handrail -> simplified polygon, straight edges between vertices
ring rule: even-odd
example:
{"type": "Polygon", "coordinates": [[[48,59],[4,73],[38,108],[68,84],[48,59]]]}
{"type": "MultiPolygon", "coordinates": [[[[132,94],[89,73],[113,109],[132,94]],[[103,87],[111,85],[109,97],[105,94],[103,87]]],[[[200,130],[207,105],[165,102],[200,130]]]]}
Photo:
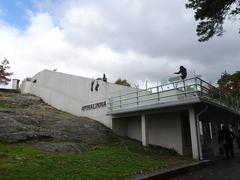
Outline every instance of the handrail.
{"type": "MultiPolygon", "coordinates": [[[[164,85],[155,86],[145,89],[137,89],[136,87],[136,91],[130,92],[116,96],[115,96],[111,98],[116,98],[120,96],[123,96],[136,93],[137,92],[142,92],[147,91],[151,89],[153,89],[159,87],[171,85],[175,83],[180,83],[184,81],[180,80],[178,81],[176,81],[172,83],[162,84],[164,85]]],[[[196,78],[197,77],[191,77],[193,78],[189,78],[184,80],[185,82],[196,78]]]]}
{"type": "MultiPolygon", "coordinates": [[[[134,101],[133,102],[122,104],[121,103],[122,107],[124,105],[128,105],[137,103],[138,102],[134,101]]],[[[142,100],[141,102],[151,101],[152,100],[156,100],[156,98],[152,98],[150,99],[142,100]]],[[[162,97],[162,99],[176,96],[176,95],[168,95],[170,96],[166,96],[162,97]]],[[[200,91],[189,91],[188,94],[192,94],[200,91]]],[[[179,96],[180,95],[184,95],[187,93],[179,93],[181,94],[176,94],[179,96]]],[[[116,107],[121,106],[119,105],[121,104],[118,105],[114,105],[110,107],[116,107]]],[[[153,93],[156,94],[158,93],[153,93]]]]}
{"type": "Polygon", "coordinates": [[[174,82],[148,88],[144,90],[135,89],[137,91],[130,92],[109,98],[109,109],[112,110],[117,108],[121,109],[128,108],[129,105],[135,106],[137,107],[145,105],[146,101],[149,105],[175,100],[181,98],[190,98],[194,96],[202,97],[218,103],[233,109],[239,110],[239,99],[233,97],[228,93],[222,90],[217,88],[211,84],[205,81],[198,77],[192,77],[181,81],[183,80],[176,81],[174,82]],[[175,94],[168,94],[172,91],[175,94]],[[177,84],[181,86],[173,86],[177,84]],[[171,89],[167,89],[170,85],[171,89]],[[176,92],[173,91],[176,90],[176,92]]]}
{"type": "Polygon", "coordinates": [[[231,94],[229,92],[225,91],[223,91],[223,90],[216,87],[206,81],[201,79],[202,78],[196,77],[195,78],[209,85],[215,89],[216,89],[221,92],[223,93],[231,96],[231,94]]]}
{"type": "MultiPolygon", "coordinates": [[[[176,88],[174,89],[170,89],[163,91],[158,92],[160,93],[165,92],[169,92],[173,90],[177,90],[181,91],[179,89],[181,88],[176,88]]],[[[137,98],[135,97],[131,97],[129,98],[121,99],[121,101],[132,99],[137,98]]],[[[148,94],[144,95],[141,95],[137,97],[142,97],[150,95],[148,94]]],[[[151,95],[159,93],[157,92],[153,92],[155,93],[151,93],[151,95]]],[[[120,96],[116,96],[111,99],[116,98],[121,96],[122,98],[121,94],[120,96]]],[[[111,102],[116,102],[120,100],[116,100],[114,101],[112,100],[111,102]]],[[[149,92],[150,94],[150,91],[143,91],[145,90],[141,91],[142,92],[149,92]]],[[[188,85],[184,87],[189,87],[193,85],[188,85]]],[[[133,94],[138,93],[136,92],[132,93],[130,94],[133,94]]],[[[184,92],[186,91],[182,91],[180,92],[184,92]]],[[[125,94],[124,95],[125,97],[125,94]]]]}

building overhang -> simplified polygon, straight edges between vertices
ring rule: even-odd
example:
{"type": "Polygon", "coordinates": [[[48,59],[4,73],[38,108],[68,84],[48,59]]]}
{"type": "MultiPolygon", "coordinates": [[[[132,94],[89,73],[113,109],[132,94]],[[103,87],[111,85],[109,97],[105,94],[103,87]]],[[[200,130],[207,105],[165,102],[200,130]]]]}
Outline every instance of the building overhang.
{"type": "Polygon", "coordinates": [[[135,113],[143,112],[148,111],[156,110],[166,108],[172,108],[176,107],[189,105],[196,104],[201,102],[199,98],[197,97],[189,99],[185,99],[174,101],[165,102],[161,103],[148,105],[136,107],[133,108],[121,109],[113,111],[107,113],[107,115],[111,115],[112,116],[124,114],[135,113]]]}
{"type": "Polygon", "coordinates": [[[201,98],[200,96],[199,100],[200,98],[200,102],[202,102],[206,104],[208,104],[214,107],[224,110],[237,115],[240,116],[240,111],[237,110],[229,107],[224,104],[220,104],[217,102],[215,102],[211,100],[205,99],[207,98],[201,98]]]}

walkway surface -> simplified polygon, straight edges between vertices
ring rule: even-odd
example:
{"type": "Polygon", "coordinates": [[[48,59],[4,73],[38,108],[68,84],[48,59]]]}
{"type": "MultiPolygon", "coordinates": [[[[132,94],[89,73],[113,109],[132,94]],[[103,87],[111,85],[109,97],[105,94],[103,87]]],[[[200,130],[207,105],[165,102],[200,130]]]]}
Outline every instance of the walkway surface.
{"type": "Polygon", "coordinates": [[[218,160],[215,165],[205,167],[205,168],[198,170],[194,171],[184,174],[171,178],[171,180],[196,180],[200,179],[207,180],[240,180],[240,154],[237,154],[235,158],[231,159],[226,159],[218,160]]]}

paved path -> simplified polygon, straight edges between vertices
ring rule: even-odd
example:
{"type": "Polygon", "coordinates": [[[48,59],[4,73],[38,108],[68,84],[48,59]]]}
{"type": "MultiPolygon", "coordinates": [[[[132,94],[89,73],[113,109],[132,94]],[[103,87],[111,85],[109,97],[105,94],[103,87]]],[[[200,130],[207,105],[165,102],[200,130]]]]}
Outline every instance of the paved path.
{"type": "Polygon", "coordinates": [[[240,180],[240,156],[238,153],[235,158],[231,159],[225,159],[217,161],[215,165],[209,166],[205,168],[195,171],[189,173],[183,174],[179,176],[171,178],[171,180],[196,180],[200,179],[205,180],[240,180]]]}

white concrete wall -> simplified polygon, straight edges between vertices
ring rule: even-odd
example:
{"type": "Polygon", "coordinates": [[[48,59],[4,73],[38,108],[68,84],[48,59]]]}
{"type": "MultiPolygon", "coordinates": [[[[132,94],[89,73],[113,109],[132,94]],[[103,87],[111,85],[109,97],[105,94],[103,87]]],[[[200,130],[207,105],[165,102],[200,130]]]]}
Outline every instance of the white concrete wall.
{"type": "Polygon", "coordinates": [[[20,80],[16,79],[12,79],[12,89],[19,89],[19,84],[20,80]]]}
{"type": "MultiPolygon", "coordinates": [[[[157,145],[162,147],[171,148],[175,150],[180,154],[183,155],[183,141],[182,134],[181,119],[180,112],[176,111],[175,112],[169,113],[165,113],[150,115],[151,116],[147,115],[146,116],[148,122],[149,134],[149,144],[153,145],[157,145]]],[[[114,119],[113,122],[114,126],[113,127],[113,131],[120,135],[125,136],[127,136],[133,139],[140,141],[142,141],[141,128],[141,120],[140,116],[136,116],[138,117],[133,117],[114,119]],[[126,131],[127,128],[127,133],[126,131]]]]}
{"type": "Polygon", "coordinates": [[[24,80],[21,84],[20,87],[21,93],[25,94],[30,93],[31,89],[32,82],[24,80]]]}
{"type": "Polygon", "coordinates": [[[127,118],[114,118],[112,121],[112,128],[115,133],[120,136],[126,137],[127,135],[127,118]]]}
{"type": "Polygon", "coordinates": [[[133,88],[118,85],[101,81],[102,80],[98,81],[99,85],[99,91],[91,91],[91,85],[92,79],[76,76],[66,74],[47,70],[44,70],[32,77],[32,82],[26,81],[23,82],[21,86],[21,92],[33,94],[40,97],[47,103],[56,108],[70,113],[79,116],[89,117],[98,121],[111,128],[112,126],[112,121],[110,116],[106,116],[107,112],[107,107],[96,109],[82,111],[82,106],[88,105],[104,101],[108,102],[108,98],[112,96],[112,94],[116,95],[121,93],[123,90],[126,91],[133,89],[133,88]],[[32,83],[35,81],[36,79],[36,83],[32,83]]]}
{"type": "Polygon", "coordinates": [[[129,120],[127,122],[127,136],[133,139],[137,140],[142,141],[141,126],[141,120],[140,116],[136,116],[138,117],[132,117],[128,118],[129,120]]]}
{"type": "Polygon", "coordinates": [[[156,114],[148,117],[149,123],[149,144],[159,145],[160,146],[175,149],[179,154],[183,155],[182,129],[181,126],[180,112],[176,112],[172,113],[168,113],[156,114]]]}

